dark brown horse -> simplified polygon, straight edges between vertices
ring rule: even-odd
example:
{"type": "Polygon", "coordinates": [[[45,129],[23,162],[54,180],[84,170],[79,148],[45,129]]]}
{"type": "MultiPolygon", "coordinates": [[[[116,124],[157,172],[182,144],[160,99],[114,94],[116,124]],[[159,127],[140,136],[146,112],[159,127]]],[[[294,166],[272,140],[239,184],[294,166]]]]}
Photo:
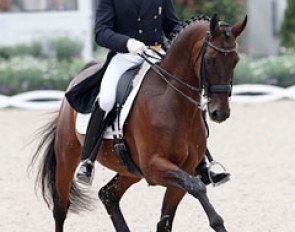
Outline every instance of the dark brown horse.
{"type": "MultiPolygon", "coordinates": [[[[155,69],[149,69],[124,127],[124,136],[128,143],[133,160],[142,173],[149,185],[160,185],[166,187],[166,191],[163,201],[160,221],[157,226],[157,232],[171,231],[173,221],[178,204],[187,192],[199,200],[209,218],[210,225],[214,230],[219,232],[226,231],[223,220],[216,212],[210,203],[206,193],[206,188],[199,178],[194,177],[194,171],[204,154],[206,147],[206,130],[199,105],[203,92],[207,95],[209,115],[213,121],[222,122],[230,116],[229,99],[234,68],[239,59],[236,49],[236,40],[246,26],[247,18],[241,23],[232,26],[220,21],[214,16],[211,20],[207,17],[202,16],[187,21],[178,33],[166,55],[155,69]]],[[[75,170],[80,160],[81,145],[85,136],[76,133],[75,126],[76,112],[72,109],[65,98],[57,116],[44,130],[45,135],[39,146],[33,161],[37,158],[39,152],[48,142],[39,172],[39,179],[43,192],[44,198],[49,205],[53,205],[53,214],[55,221],[55,232],[62,232],[68,209],[79,210],[84,206],[83,195],[73,180],[75,170]]],[[[119,206],[119,201],[129,187],[142,179],[130,173],[122,167],[115,154],[112,145],[112,140],[104,140],[97,159],[102,165],[118,173],[106,186],[99,190],[99,196],[104,204],[116,230],[122,232],[129,231],[119,206]]]]}

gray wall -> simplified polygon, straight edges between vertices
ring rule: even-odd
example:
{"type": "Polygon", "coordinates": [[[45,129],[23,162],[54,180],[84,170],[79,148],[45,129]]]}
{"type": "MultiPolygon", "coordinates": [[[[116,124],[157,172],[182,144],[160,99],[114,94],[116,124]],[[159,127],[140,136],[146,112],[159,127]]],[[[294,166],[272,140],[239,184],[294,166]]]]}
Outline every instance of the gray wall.
{"type": "Polygon", "coordinates": [[[249,20],[246,32],[246,50],[250,55],[258,57],[273,55],[277,53],[279,49],[279,41],[278,32],[283,18],[284,12],[286,5],[286,0],[249,0],[247,5],[248,9],[249,20]]]}

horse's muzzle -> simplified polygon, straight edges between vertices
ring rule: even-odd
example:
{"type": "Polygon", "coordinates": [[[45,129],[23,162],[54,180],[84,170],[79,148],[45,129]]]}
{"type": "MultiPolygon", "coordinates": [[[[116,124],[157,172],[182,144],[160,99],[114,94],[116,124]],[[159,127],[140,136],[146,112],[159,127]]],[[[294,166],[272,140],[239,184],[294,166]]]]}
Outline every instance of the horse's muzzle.
{"type": "Polygon", "coordinates": [[[228,118],[229,118],[230,114],[230,110],[223,111],[217,109],[210,111],[209,109],[209,115],[212,120],[216,122],[220,123],[224,121],[228,118]]]}

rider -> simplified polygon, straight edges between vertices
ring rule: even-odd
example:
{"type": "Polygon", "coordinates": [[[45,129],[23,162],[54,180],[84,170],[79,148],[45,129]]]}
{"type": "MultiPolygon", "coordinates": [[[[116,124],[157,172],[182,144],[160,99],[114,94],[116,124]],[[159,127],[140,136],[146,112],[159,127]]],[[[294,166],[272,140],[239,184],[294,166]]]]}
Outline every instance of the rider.
{"type": "MultiPolygon", "coordinates": [[[[91,117],[88,126],[81,156],[81,164],[76,176],[76,180],[81,183],[87,184],[91,184],[94,173],[94,159],[89,157],[95,157],[100,147],[102,139],[101,136],[106,127],[106,118],[108,114],[112,109],[115,103],[116,92],[117,84],[122,74],[131,67],[141,64],[145,60],[139,55],[148,50],[147,47],[152,47],[157,50],[161,50],[161,46],[165,37],[171,40],[170,35],[179,25],[179,20],[177,16],[173,5],[172,0],[97,0],[95,27],[95,38],[98,45],[105,47],[116,53],[113,57],[108,66],[102,79],[99,96],[93,107],[91,117]]],[[[210,183],[207,163],[204,158],[195,171],[201,178],[206,185],[210,183]]],[[[229,173],[219,173],[209,172],[214,183],[220,183],[229,178],[229,173]]]]}

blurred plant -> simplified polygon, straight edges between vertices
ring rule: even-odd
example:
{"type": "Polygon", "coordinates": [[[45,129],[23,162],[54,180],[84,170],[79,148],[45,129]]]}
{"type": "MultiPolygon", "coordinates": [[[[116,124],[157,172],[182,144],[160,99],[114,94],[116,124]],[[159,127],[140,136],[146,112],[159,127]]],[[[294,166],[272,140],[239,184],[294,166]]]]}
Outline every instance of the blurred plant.
{"type": "Polygon", "coordinates": [[[37,57],[41,57],[43,56],[42,51],[42,46],[41,42],[39,42],[35,41],[30,44],[20,44],[13,46],[6,46],[0,47],[0,58],[8,59],[14,56],[23,55],[29,55],[37,57]]]}
{"type": "Polygon", "coordinates": [[[276,85],[284,87],[295,85],[295,53],[286,52],[277,56],[260,59],[251,58],[244,55],[241,56],[241,59],[237,66],[235,70],[234,77],[234,84],[241,84],[245,83],[252,84],[265,84],[276,85]]]}
{"type": "Polygon", "coordinates": [[[82,67],[84,63],[84,61],[80,59],[74,59],[70,62],[66,60],[60,61],[55,60],[57,59],[38,59],[31,56],[17,56],[19,57],[14,57],[8,60],[0,59],[0,94],[9,95],[14,95],[18,93],[35,90],[42,90],[46,89],[57,90],[66,90],[69,83],[76,75],[82,67]]]}
{"type": "Polygon", "coordinates": [[[242,1],[236,0],[235,1],[231,0],[217,0],[213,1],[205,0],[174,0],[177,13],[179,17],[183,20],[188,18],[194,15],[206,15],[211,16],[215,13],[219,14],[220,19],[232,24],[237,22],[243,9],[242,1]]]}
{"type": "Polygon", "coordinates": [[[280,32],[281,41],[282,45],[288,48],[294,48],[295,46],[295,19],[294,15],[295,9],[295,0],[288,0],[287,4],[287,8],[286,8],[283,21],[280,32]]]}
{"type": "Polygon", "coordinates": [[[59,61],[66,60],[71,60],[76,58],[80,58],[83,46],[81,41],[74,40],[70,38],[64,37],[60,37],[58,38],[49,40],[43,43],[39,42],[33,42],[30,44],[18,44],[14,46],[4,46],[0,47],[0,58],[9,59],[15,56],[28,55],[36,57],[45,58],[55,56],[59,61]]]}
{"type": "Polygon", "coordinates": [[[60,37],[49,42],[49,47],[55,51],[56,58],[60,61],[65,60],[71,60],[75,58],[81,57],[81,53],[83,46],[81,42],[76,40],[71,39],[67,37],[60,37]]]}

